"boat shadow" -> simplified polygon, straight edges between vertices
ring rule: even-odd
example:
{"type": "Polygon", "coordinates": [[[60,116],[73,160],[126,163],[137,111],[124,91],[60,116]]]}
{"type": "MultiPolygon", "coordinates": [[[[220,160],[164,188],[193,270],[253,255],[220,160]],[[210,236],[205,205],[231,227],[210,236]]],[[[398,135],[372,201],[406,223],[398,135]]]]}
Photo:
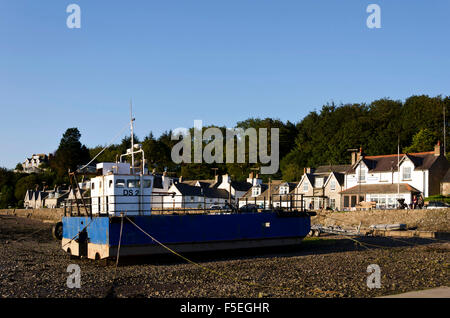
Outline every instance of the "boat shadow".
{"type": "Polygon", "coordinates": [[[182,254],[186,259],[182,259],[181,257],[174,254],[170,254],[120,257],[119,266],[146,265],[171,265],[187,263],[187,258],[191,261],[197,263],[202,263],[238,260],[267,259],[277,257],[291,257],[337,253],[346,252],[405,247],[421,246],[428,245],[440,242],[449,242],[449,240],[438,240],[434,239],[413,237],[409,238],[371,237],[372,236],[346,238],[332,235],[324,237],[307,237],[301,244],[294,246],[255,248],[250,249],[187,253],[182,254]]]}

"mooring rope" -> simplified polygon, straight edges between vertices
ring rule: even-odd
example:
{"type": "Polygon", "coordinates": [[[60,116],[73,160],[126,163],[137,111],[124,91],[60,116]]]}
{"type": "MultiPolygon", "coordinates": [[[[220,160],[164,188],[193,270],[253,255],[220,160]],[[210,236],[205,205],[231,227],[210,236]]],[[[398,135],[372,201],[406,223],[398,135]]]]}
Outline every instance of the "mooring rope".
{"type": "Polygon", "coordinates": [[[123,221],[124,217],[122,213],[121,218],[121,223],[119,239],[117,254],[116,260],[114,273],[113,278],[113,283],[115,282],[116,278],[116,274],[119,261],[120,250],[121,246],[122,235],[123,229],[123,221]]]}
{"type": "MultiPolygon", "coordinates": [[[[193,265],[194,265],[204,270],[222,277],[232,280],[236,282],[245,284],[251,287],[257,287],[269,289],[277,289],[292,292],[296,290],[288,287],[265,285],[255,282],[249,282],[220,272],[206,267],[180,254],[164,244],[159,241],[140,227],[129,218],[125,216],[129,222],[150,238],[159,245],[173,254],[193,265]]],[[[329,291],[319,291],[326,294],[331,292],[329,291]]]]}
{"type": "Polygon", "coordinates": [[[129,123],[127,123],[127,124],[104,148],[92,159],[86,164],[77,170],[77,171],[81,171],[88,166],[102,153],[113,144],[113,143],[122,133],[127,127],[128,129],[129,123]]]}

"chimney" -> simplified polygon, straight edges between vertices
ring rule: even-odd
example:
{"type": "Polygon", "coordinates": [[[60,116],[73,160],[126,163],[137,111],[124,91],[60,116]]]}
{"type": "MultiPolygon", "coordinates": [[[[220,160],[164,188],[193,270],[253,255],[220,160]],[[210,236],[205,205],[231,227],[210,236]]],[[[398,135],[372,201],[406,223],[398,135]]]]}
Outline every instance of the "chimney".
{"type": "Polygon", "coordinates": [[[359,151],[356,155],[356,161],[361,160],[359,159],[363,156],[362,153],[362,147],[360,147],[359,151]]]}
{"type": "Polygon", "coordinates": [[[314,173],[314,170],[316,169],[309,167],[305,168],[304,169],[305,173],[309,174],[314,173]]]}
{"type": "Polygon", "coordinates": [[[356,163],[357,159],[357,152],[351,152],[351,164],[352,166],[356,163]]]}
{"type": "Polygon", "coordinates": [[[440,142],[441,141],[438,141],[434,148],[434,156],[439,156],[443,154],[443,148],[440,142]]]}
{"type": "Polygon", "coordinates": [[[262,183],[262,179],[259,178],[259,174],[256,174],[256,178],[254,180],[253,185],[263,184],[262,183]]]}

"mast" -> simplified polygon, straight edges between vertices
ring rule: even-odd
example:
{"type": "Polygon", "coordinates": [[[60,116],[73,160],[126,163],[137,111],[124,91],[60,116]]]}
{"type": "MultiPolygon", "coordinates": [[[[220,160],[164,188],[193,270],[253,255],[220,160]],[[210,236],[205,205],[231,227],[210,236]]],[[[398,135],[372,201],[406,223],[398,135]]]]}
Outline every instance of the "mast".
{"type": "Polygon", "coordinates": [[[398,202],[400,191],[400,171],[399,167],[400,155],[400,136],[398,135],[398,149],[397,157],[398,161],[397,166],[398,175],[397,189],[397,202],[396,204],[398,208],[399,202],[398,202]]]}
{"type": "Polygon", "coordinates": [[[134,130],[133,123],[134,119],[132,113],[132,101],[130,98],[130,121],[131,139],[131,150],[132,162],[131,169],[133,175],[134,173],[134,130]]]}
{"type": "Polygon", "coordinates": [[[443,126],[444,142],[444,157],[446,154],[446,118],[445,103],[443,106],[443,126]]]}

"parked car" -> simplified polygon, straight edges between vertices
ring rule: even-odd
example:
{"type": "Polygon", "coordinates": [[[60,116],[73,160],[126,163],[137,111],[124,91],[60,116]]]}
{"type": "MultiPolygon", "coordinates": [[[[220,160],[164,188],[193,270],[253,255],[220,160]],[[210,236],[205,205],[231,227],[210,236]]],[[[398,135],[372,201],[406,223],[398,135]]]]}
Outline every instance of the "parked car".
{"type": "Polygon", "coordinates": [[[222,206],[218,205],[214,205],[214,204],[210,206],[210,209],[213,210],[221,210],[222,208],[222,206]]]}
{"type": "Polygon", "coordinates": [[[259,208],[258,205],[254,204],[247,204],[239,208],[239,211],[242,212],[257,212],[258,208],[259,208]]]}
{"type": "Polygon", "coordinates": [[[434,209],[449,208],[450,206],[450,205],[447,204],[442,202],[436,201],[430,201],[426,207],[428,209],[434,209]]]}

